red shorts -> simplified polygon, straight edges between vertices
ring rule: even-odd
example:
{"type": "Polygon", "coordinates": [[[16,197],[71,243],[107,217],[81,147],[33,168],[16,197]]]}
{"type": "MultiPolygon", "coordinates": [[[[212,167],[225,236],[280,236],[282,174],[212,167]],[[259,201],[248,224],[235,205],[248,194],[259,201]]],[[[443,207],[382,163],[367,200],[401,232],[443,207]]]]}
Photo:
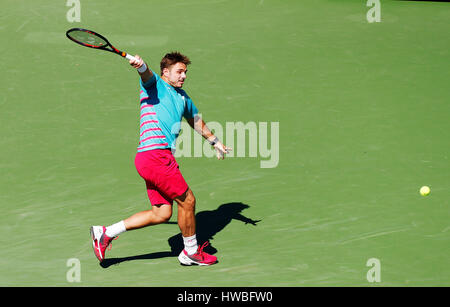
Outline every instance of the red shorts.
{"type": "Polygon", "coordinates": [[[166,204],[173,205],[173,199],[181,195],[187,191],[188,186],[179,169],[179,166],[174,157],[170,149],[155,149],[137,153],[135,159],[135,166],[140,176],[145,180],[149,199],[152,205],[166,204]]]}

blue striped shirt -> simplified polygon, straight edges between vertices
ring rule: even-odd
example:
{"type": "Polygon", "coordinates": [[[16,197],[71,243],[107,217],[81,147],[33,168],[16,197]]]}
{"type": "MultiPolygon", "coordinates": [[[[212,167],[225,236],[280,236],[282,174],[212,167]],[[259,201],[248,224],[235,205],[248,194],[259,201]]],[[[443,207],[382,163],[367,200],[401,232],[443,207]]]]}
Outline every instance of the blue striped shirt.
{"type": "Polygon", "coordinates": [[[153,76],[144,84],[140,78],[140,133],[139,144],[137,150],[140,152],[155,149],[161,149],[170,148],[175,150],[176,144],[176,140],[180,131],[182,117],[189,119],[194,117],[198,114],[198,110],[189,96],[180,88],[176,88],[168,84],[159,76],[153,72],[153,76]]]}

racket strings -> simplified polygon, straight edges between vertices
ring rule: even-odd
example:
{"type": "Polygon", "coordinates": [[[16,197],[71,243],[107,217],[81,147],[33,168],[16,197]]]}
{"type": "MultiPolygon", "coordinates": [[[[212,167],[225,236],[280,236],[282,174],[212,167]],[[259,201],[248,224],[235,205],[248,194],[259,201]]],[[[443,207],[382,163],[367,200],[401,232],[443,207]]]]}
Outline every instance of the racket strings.
{"type": "Polygon", "coordinates": [[[108,45],[108,44],[105,40],[91,32],[76,30],[77,31],[72,31],[68,34],[72,40],[76,41],[85,45],[98,48],[103,47],[108,45]]]}

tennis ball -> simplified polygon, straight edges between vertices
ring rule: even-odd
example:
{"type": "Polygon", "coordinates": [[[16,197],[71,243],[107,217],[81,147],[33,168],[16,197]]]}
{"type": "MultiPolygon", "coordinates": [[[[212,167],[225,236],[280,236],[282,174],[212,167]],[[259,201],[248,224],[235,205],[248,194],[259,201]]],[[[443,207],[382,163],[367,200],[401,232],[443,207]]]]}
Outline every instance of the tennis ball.
{"type": "Polygon", "coordinates": [[[430,188],[427,186],[422,186],[420,189],[420,194],[423,196],[427,196],[430,192],[430,188]]]}

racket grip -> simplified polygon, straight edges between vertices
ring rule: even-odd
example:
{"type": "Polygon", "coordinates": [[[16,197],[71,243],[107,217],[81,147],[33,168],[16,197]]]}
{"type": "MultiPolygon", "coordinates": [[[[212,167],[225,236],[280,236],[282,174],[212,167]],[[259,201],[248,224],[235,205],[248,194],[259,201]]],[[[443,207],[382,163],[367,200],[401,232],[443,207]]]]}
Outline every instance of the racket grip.
{"type": "Polygon", "coordinates": [[[129,54],[126,54],[125,58],[128,60],[135,60],[135,57],[129,54]]]}

